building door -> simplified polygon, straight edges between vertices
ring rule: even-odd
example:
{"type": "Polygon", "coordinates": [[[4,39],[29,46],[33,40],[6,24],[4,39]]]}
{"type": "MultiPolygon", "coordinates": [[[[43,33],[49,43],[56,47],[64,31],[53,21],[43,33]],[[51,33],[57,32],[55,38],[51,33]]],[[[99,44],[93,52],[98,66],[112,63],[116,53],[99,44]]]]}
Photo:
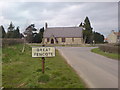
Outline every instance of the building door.
{"type": "Polygon", "coordinates": [[[54,40],[52,38],[51,40],[51,44],[54,44],[54,40]]]}

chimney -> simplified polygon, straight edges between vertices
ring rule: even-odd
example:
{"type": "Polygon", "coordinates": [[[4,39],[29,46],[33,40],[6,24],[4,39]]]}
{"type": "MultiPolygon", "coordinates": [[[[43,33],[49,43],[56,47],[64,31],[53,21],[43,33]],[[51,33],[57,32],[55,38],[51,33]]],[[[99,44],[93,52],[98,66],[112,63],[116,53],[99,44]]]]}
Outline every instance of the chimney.
{"type": "Polygon", "coordinates": [[[113,29],[111,32],[115,32],[113,29]]]}
{"type": "Polygon", "coordinates": [[[48,27],[47,21],[45,24],[45,29],[49,28],[48,27]]]}

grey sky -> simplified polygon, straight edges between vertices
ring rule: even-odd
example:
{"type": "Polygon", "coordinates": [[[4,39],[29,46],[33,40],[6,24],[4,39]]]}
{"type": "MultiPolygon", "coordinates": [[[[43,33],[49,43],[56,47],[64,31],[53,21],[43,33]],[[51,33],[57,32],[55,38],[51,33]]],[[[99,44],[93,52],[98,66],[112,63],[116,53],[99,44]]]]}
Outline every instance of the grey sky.
{"type": "Polygon", "coordinates": [[[110,30],[118,30],[118,3],[116,2],[83,2],[85,3],[79,2],[11,2],[7,3],[4,2],[0,3],[0,9],[2,13],[0,13],[0,24],[7,28],[10,22],[12,21],[15,26],[20,26],[21,32],[23,32],[24,27],[28,25],[29,24],[34,23],[36,27],[37,28],[41,28],[43,27],[45,22],[47,22],[49,27],[68,26],[77,26],[82,22],[83,22],[86,16],[88,16],[91,22],[91,24],[93,28],[93,30],[101,33],[106,36],[112,31],[110,30]]]}

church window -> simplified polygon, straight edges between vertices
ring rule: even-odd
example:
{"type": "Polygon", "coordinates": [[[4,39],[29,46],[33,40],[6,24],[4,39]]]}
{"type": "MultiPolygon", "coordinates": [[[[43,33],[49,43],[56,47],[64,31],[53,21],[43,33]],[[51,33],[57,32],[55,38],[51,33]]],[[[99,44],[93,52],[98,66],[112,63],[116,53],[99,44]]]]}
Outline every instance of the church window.
{"type": "Polygon", "coordinates": [[[62,38],[62,42],[65,42],[65,38],[62,38]]]}
{"type": "Polygon", "coordinates": [[[47,38],[47,42],[49,42],[49,38],[47,38]]]}

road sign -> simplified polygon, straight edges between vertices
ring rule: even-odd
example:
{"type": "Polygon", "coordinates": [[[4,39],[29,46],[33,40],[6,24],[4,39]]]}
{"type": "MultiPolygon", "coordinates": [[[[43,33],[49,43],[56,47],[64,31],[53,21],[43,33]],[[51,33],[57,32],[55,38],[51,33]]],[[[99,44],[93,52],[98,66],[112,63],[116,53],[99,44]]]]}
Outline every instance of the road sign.
{"type": "Polygon", "coordinates": [[[55,48],[53,47],[34,47],[36,46],[32,47],[32,57],[54,57],[55,55],[55,48]]]}

